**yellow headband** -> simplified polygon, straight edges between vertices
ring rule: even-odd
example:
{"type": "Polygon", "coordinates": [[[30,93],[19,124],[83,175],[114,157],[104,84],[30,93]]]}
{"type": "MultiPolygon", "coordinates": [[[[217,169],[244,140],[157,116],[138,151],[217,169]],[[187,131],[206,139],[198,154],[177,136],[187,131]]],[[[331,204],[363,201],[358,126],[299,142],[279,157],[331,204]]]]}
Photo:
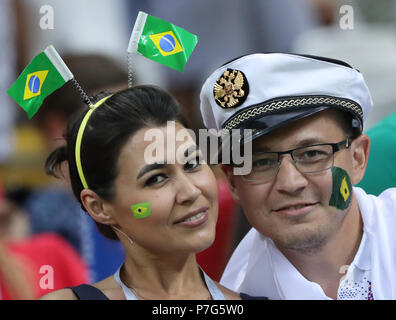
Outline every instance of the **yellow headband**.
{"type": "Polygon", "coordinates": [[[81,150],[81,143],[83,134],[88,121],[93,111],[102,104],[109,98],[113,95],[110,95],[102,99],[93,105],[90,105],[90,110],[87,112],[82,121],[78,132],[75,148],[75,159],[78,172],[81,181],[83,186],[85,189],[89,189],[82,169],[80,152],[81,150]]]}

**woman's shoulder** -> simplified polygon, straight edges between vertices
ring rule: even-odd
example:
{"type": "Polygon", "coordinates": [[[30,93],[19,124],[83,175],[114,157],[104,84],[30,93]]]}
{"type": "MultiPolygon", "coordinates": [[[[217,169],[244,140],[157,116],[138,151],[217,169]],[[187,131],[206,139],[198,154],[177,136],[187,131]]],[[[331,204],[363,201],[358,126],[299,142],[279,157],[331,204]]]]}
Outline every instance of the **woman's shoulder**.
{"type": "Polygon", "coordinates": [[[77,296],[73,293],[72,289],[68,288],[63,288],[65,289],[61,289],[53,291],[42,296],[39,300],[78,300],[77,296]]]}
{"type": "Polygon", "coordinates": [[[53,291],[41,297],[40,300],[124,300],[125,298],[122,290],[115,280],[113,276],[110,276],[96,283],[92,284],[84,284],[77,286],[53,291]]]}
{"type": "Polygon", "coordinates": [[[95,283],[93,286],[99,290],[106,296],[111,300],[125,300],[125,296],[122,289],[115,279],[113,275],[112,275],[99,282],[95,283]]]}

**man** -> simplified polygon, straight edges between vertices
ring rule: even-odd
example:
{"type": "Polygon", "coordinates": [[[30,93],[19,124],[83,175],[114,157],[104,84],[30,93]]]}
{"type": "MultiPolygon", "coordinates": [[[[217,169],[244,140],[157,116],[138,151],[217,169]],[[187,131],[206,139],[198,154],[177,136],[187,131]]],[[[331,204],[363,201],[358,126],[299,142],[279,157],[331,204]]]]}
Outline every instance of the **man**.
{"type": "MultiPolygon", "coordinates": [[[[252,227],[233,254],[223,275],[221,283],[235,290],[273,299],[396,299],[396,243],[393,232],[396,221],[396,189],[389,189],[378,197],[367,195],[362,189],[351,187],[363,178],[369,154],[370,141],[367,135],[362,134],[363,122],[372,106],[371,96],[361,74],[344,62],[326,58],[288,54],[273,53],[248,55],[230,62],[217,69],[206,81],[201,92],[201,111],[206,127],[217,129],[252,129],[252,169],[248,175],[236,175],[232,165],[222,165],[235,199],[242,207],[252,227]]],[[[242,138],[241,143],[250,141],[242,138]]]]}

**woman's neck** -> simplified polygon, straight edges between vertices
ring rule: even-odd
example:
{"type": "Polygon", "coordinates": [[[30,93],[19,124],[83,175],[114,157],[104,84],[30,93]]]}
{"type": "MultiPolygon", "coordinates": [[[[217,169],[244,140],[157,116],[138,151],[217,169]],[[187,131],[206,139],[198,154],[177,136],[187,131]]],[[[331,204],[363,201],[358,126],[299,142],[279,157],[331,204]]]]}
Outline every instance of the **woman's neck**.
{"type": "Polygon", "coordinates": [[[148,253],[141,253],[139,254],[127,254],[124,265],[120,272],[121,280],[139,296],[138,298],[156,299],[206,299],[208,292],[204,282],[201,276],[200,270],[195,258],[195,254],[173,254],[155,255],[148,253]]]}

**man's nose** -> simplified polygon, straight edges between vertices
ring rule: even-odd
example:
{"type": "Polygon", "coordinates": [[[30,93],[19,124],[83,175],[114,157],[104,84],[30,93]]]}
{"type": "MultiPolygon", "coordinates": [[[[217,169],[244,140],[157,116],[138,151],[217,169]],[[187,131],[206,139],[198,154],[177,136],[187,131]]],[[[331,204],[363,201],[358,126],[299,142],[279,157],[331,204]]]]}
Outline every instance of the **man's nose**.
{"type": "Polygon", "coordinates": [[[277,174],[275,178],[275,187],[278,191],[293,194],[297,193],[303,189],[307,186],[308,182],[304,174],[301,173],[297,168],[294,161],[291,157],[291,155],[283,155],[280,160],[281,162],[277,174]]]}

